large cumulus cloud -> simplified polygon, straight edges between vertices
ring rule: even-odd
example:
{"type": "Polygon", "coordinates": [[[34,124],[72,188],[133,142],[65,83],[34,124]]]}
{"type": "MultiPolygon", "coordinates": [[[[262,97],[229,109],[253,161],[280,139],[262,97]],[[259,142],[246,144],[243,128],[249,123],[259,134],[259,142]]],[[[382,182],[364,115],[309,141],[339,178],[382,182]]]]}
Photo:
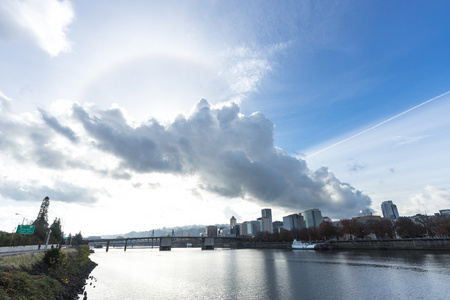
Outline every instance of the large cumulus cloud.
{"type": "Polygon", "coordinates": [[[49,116],[45,111],[40,110],[42,122],[37,121],[32,114],[19,114],[13,110],[12,100],[0,92],[0,166],[0,196],[18,201],[31,200],[41,201],[42,197],[49,196],[52,200],[66,202],[91,203],[96,202],[100,193],[99,189],[85,186],[62,179],[58,176],[58,171],[80,169],[94,172],[114,178],[128,178],[125,172],[98,169],[88,161],[75,156],[74,152],[58,145],[55,141],[55,136],[60,135],[65,137],[73,144],[72,148],[76,149],[77,138],[74,131],[67,126],[63,125],[53,117],[49,116]],[[35,165],[41,170],[46,169],[50,170],[55,174],[54,178],[47,178],[41,173],[38,177],[28,176],[35,165]],[[12,169],[23,174],[16,178],[8,170],[12,169]]]}
{"type": "Polygon", "coordinates": [[[199,176],[200,187],[224,196],[245,198],[269,206],[283,207],[296,211],[318,207],[332,216],[352,216],[360,209],[367,208],[370,204],[370,198],[349,184],[340,182],[325,166],[315,171],[308,169],[305,161],[294,157],[273,145],[274,124],[261,113],[257,113],[247,116],[241,114],[237,104],[230,104],[217,109],[213,107],[203,98],[197,105],[189,117],[179,116],[170,124],[162,125],[154,119],[135,127],[128,124],[122,112],[118,109],[90,111],[78,105],[73,106],[73,117],[81,123],[89,137],[93,139],[95,147],[120,159],[120,167],[133,172],[145,173],[158,172],[199,176]]]}

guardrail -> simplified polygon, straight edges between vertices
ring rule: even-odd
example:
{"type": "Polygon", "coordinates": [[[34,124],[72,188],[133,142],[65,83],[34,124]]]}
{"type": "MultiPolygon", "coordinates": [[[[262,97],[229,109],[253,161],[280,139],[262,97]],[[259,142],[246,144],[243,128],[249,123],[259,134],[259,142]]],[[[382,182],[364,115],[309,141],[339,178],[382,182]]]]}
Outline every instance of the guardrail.
{"type": "MultiPolygon", "coordinates": [[[[45,249],[45,245],[34,245],[26,245],[24,246],[16,246],[4,247],[0,247],[0,255],[8,255],[24,253],[44,251],[45,249]]],[[[47,248],[48,249],[50,249],[53,245],[53,247],[57,247],[60,245],[56,244],[49,244],[47,248]]]]}

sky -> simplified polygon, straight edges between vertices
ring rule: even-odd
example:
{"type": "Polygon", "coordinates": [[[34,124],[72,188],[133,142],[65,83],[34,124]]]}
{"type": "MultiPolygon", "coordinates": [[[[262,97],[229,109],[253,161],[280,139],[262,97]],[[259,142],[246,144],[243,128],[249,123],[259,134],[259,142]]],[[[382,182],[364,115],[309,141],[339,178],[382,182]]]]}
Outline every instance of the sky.
{"type": "Polygon", "coordinates": [[[239,223],[258,218],[263,208],[272,208],[273,220],[282,220],[283,216],[315,208],[334,220],[355,217],[360,210],[369,208],[380,216],[382,201],[391,200],[397,205],[400,215],[431,214],[450,207],[450,117],[450,24],[447,1],[174,1],[2,0],[0,6],[0,230],[12,232],[18,224],[36,219],[43,198],[50,197],[49,223],[60,217],[66,234],[81,232],[83,236],[117,234],[172,226],[224,224],[234,215],[239,223]]]}

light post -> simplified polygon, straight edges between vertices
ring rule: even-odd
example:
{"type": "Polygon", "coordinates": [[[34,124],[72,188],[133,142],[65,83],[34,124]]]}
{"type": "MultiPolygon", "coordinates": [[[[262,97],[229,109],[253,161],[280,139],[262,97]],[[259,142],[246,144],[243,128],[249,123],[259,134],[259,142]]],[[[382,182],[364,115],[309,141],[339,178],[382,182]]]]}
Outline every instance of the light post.
{"type": "MultiPolygon", "coordinates": [[[[17,231],[17,226],[14,231],[13,232],[13,233],[11,241],[11,247],[12,245],[16,231],[17,231]]],[[[15,215],[18,215],[22,217],[23,218],[22,225],[24,224],[25,218],[25,217],[18,213],[15,213],[15,215]]]]}
{"type": "Polygon", "coordinates": [[[24,224],[25,218],[25,217],[18,213],[15,213],[15,215],[21,215],[19,216],[23,217],[22,226],[24,224]]]}
{"type": "Polygon", "coordinates": [[[46,251],[47,249],[50,236],[50,235],[52,231],[51,228],[48,233],[45,246],[44,250],[46,251]]]}

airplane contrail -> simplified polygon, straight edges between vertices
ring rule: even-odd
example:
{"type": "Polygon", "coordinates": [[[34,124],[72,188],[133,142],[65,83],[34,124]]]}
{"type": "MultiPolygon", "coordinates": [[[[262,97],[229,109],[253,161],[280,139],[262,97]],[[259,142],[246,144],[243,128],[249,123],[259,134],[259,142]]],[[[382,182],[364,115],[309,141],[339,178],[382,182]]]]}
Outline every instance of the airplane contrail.
{"type": "Polygon", "coordinates": [[[413,107],[394,116],[373,126],[354,135],[349,137],[329,146],[318,151],[310,155],[305,157],[305,158],[309,158],[327,150],[341,144],[345,142],[361,135],[376,128],[397,118],[409,112],[426,104],[442,97],[450,93],[450,91],[448,91],[444,93],[426,101],[413,107]]]}

